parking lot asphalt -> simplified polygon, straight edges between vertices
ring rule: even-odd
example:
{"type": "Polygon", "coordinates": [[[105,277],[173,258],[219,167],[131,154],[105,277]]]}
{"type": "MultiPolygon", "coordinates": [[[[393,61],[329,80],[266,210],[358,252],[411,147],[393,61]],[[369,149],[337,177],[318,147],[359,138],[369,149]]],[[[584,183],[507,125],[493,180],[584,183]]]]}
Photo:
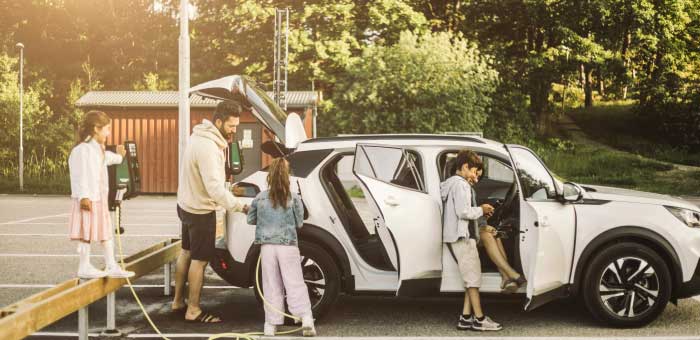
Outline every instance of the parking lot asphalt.
{"type": "MultiPolygon", "coordinates": [[[[530,312],[522,311],[522,297],[485,296],[483,304],[488,314],[505,326],[502,332],[485,334],[460,332],[455,329],[456,316],[461,307],[461,299],[454,297],[420,298],[405,298],[362,296],[341,296],[334,310],[317,324],[318,333],[325,337],[404,337],[409,338],[446,337],[569,337],[612,338],[653,337],[683,339],[700,339],[700,299],[681,300],[677,306],[669,305],[657,321],[641,329],[611,329],[602,327],[594,322],[580,303],[574,300],[557,301],[530,312]]],[[[22,196],[0,195],[0,306],[4,306],[75,276],[78,261],[75,245],[67,239],[67,226],[69,198],[58,196],[22,196]]],[[[163,295],[163,271],[159,270],[135,281],[136,290],[156,324],[169,338],[186,339],[200,339],[216,333],[261,331],[264,315],[251,290],[231,287],[208,268],[203,297],[204,308],[222,316],[226,322],[216,325],[186,324],[169,310],[170,297],[163,295]]],[[[179,236],[179,224],[175,214],[175,197],[142,196],[124,203],[123,222],[126,232],[123,241],[126,255],[168,238],[179,236]]],[[[117,326],[123,333],[122,338],[159,338],[148,324],[127,287],[117,291],[117,326]]],[[[62,339],[77,338],[77,312],[35,334],[29,339],[62,339]]],[[[90,307],[91,338],[102,338],[98,335],[105,324],[105,301],[101,300],[90,307]]],[[[101,266],[102,258],[99,245],[93,244],[93,263],[101,266]]],[[[694,203],[700,206],[700,199],[691,199],[694,203]]]]}

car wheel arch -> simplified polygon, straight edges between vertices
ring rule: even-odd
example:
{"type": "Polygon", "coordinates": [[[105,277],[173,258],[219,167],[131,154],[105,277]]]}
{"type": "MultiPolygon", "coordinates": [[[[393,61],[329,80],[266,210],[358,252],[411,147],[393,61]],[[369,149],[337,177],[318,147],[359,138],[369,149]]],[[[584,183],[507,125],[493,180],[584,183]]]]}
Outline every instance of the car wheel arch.
{"type": "MultiPolygon", "coordinates": [[[[298,229],[298,237],[299,241],[309,242],[317,245],[321,247],[329,253],[333,257],[333,261],[338,265],[341,273],[341,292],[352,292],[354,289],[354,281],[352,277],[349,259],[341,243],[329,232],[315,225],[305,223],[302,228],[298,229]]],[[[258,257],[260,253],[260,245],[253,244],[246,255],[246,261],[249,265],[250,271],[250,285],[252,286],[255,279],[255,271],[258,257]]]]}
{"type": "Polygon", "coordinates": [[[672,297],[671,302],[677,303],[673,295],[677,290],[682,282],[682,269],[678,255],[668,240],[659,234],[649,229],[636,226],[621,226],[606,231],[595,237],[592,241],[588,243],[578,259],[571,291],[574,295],[580,294],[585,269],[590,262],[594,254],[607,245],[620,242],[636,242],[649,247],[660,255],[667,265],[671,273],[672,285],[672,297]]]}

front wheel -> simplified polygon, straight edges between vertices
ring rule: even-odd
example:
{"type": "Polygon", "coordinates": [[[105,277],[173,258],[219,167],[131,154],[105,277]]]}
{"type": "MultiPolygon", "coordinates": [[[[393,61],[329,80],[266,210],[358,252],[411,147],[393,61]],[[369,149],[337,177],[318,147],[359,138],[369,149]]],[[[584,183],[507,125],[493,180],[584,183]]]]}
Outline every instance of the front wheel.
{"type": "MultiPolygon", "coordinates": [[[[299,245],[301,259],[300,263],[304,280],[307,286],[313,314],[314,318],[321,318],[334,304],[340,292],[341,281],[339,269],[332,257],[327,251],[318,245],[300,240],[299,245]]],[[[258,292],[258,282],[260,286],[260,291],[264,291],[262,285],[262,277],[258,279],[254,276],[254,288],[256,297],[261,304],[262,300],[258,292]]],[[[285,312],[290,313],[286,309],[285,312]]]]}
{"type": "Polygon", "coordinates": [[[584,276],[583,297],[587,308],[594,318],[613,327],[626,328],[631,328],[644,326],[656,319],[665,308],[670,298],[672,282],[670,272],[665,262],[655,251],[641,244],[626,242],[612,245],[599,253],[591,260],[584,276]]]}

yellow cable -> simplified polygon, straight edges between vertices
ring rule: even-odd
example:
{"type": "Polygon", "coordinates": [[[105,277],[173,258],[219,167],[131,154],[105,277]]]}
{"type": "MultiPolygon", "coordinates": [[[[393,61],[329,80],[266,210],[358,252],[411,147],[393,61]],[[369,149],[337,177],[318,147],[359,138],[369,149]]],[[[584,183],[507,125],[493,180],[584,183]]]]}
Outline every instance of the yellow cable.
{"type": "MultiPolygon", "coordinates": [[[[171,340],[162,334],[161,332],[152,320],[134,289],[129,278],[127,276],[126,280],[132,294],[140,308],[153,330],[165,340],[171,340]]],[[[261,290],[260,291],[259,276],[261,259],[261,255],[259,255],[256,267],[256,288],[264,304],[277,313],[291,318],[296,321],[301,321],[298,317],[291,315],[279,310],[270,304],[265,298],[261,290]]],[[[224,338],[234,338],[237,340],[243,339],[250,340],[254,340],[253,336],[265,334],[261,332],[251,332],[249,333],[224,333],[212,335],[209,340],[224,338]]],[[[120,207],[116,207],[119,209],[115,215],[116,218],[118,247],[120,255],[120,260],[123,267],[126,268],[122,247],[120,229],[119,231],[120,221],[120,207]]],[[[283,332],[275,332],[275,335],[283,335],[299,332],[304,327],[299,327],[299,328],[283,332]]]]}

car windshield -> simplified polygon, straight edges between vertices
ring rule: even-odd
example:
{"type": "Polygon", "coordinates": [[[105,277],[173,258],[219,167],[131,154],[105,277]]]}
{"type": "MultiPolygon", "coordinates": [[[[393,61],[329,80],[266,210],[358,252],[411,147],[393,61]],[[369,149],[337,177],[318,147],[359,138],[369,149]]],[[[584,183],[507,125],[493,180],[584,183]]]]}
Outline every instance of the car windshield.
{"type": "Polygon", "coordinates": [[[518,177],[523,193],[523,197],[527,200],[540,200],[555,199],[557,194],[557,187],[559,183],[553,178],[551,174],[537,156],[529,150],[519,147],[511,147],[509,149],[515,163],[517,169],[518,177]]]}

